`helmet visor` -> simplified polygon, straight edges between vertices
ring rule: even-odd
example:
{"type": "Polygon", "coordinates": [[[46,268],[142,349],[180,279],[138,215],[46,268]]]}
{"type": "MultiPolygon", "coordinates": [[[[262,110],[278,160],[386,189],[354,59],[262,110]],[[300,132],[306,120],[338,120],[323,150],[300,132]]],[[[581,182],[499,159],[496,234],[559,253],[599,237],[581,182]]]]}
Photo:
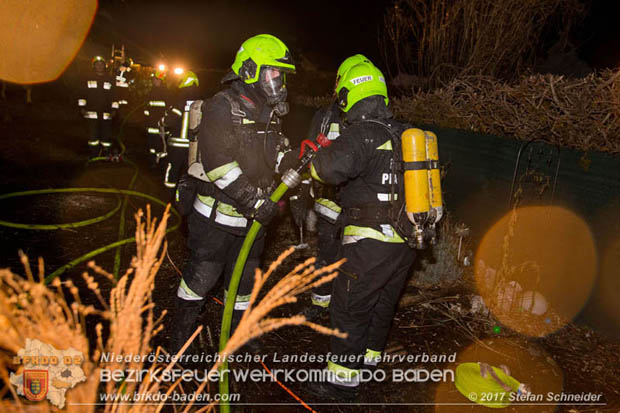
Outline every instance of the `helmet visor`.
{"type": "Polygon", "coordinates": [[[265,94],[269,98],[276,98],[282,95],[286,88],[286,76],[285,72],[278,68],[272,67],[265,67],[261,70],[260,79],[260,86],[265,94]]]}

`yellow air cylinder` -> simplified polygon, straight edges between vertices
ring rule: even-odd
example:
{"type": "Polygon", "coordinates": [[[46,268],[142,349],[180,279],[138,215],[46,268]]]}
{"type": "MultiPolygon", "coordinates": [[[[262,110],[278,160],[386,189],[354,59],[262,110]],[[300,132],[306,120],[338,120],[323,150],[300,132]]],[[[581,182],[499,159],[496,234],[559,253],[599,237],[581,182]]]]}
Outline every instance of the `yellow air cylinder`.
{"type": "Polygon", "coordinates": [[[426,152],[426,138],[423,130],[415,128],[411,128],[404,131],[401,136],[404,166],[404,178],[406,209],[409,220],[415,224],[420,224],[415,220],[414,215],[419,214],[427,214],[430,209],[430,200],[428,179],[428,166],[426,152]]]}
{"type": "Polygon", "coordinates": [[[441,218],[443,214],[443,207],[441,187],[438,150],[438,143],[436,134],[430,131],[425,131],[426,139],[426,153],[430,168],[428,171],[428,181],[430,200],[430,207],[435,210],[435,218],[434,222],[438,222],[441,218]]]}

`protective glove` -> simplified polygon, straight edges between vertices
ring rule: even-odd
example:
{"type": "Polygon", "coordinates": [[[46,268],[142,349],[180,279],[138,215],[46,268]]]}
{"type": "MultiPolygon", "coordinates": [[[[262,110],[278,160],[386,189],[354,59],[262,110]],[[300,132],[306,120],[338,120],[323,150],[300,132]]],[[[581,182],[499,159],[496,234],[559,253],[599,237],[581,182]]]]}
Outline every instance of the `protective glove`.
{"type": "Polygon", "coordinates": [[[298,155],[299,151],[294,149],[285,153],[280,162],[278,166],[277,172],[283,174],[290,169],[296,170],[299,165],[298,155]]]}
{"type": "Polygon", "coordinates": [[[185,216],[192,212],[194,201],[201,181],[187,174],[183,174],[178,180],[175,199],[177,208],[180,214],[185,216]]]}
{"type": "Polygon", "coordinates": [[[254,215],[254,219],[260,223],[264,226],[267,226],[269,223],[278,213],[279,208],[277,204],[272,201],[268,198],[264,198],[260,204],[256,209],[254,215]]]}

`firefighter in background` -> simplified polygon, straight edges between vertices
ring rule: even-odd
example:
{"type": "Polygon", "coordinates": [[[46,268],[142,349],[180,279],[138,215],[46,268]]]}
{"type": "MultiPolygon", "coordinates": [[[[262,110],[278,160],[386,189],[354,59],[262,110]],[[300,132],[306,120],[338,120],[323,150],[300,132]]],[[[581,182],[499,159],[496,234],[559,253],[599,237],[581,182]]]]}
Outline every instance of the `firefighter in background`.
{"type": "Polygon", "coordinates": [[[199,93],[199,80],[195,73],[191,71],[183,71],[178,82],[178,90],[175,103],[168,108],[165,123],[170,130],[170,135],[167,139],[166,152],[167,152],[164,184],[174,194],[177,183],[181,175],[187,170],[188,164],[188,156],[190,139],[188,126],[190,105],[195,100],[200,98],[199,93]]]}
{"type": "Polygon", "coordinates": [[[127,108],[129,96],[129,88],[132,83],[134,79],[134,75],[132,72],[132,66],[133,62],[131,58],[129,58],[122,62],[116,71],[115,76],[116,95],[117,97],[116,99],[119,105],[119,110],[122,111],[127,108]]]}
{"type": "MultiPolygon", "coordinates": [[[[194,324],[209,293],[223,273],[225,286],[229,284],[235,262],[250,225],[256,220],[265,226],[277,215],[278,206],[268,198],[275,187],[275,174],[283,171],[281,162],[286,152],[290,152],[288,141],[281,132],[281,117],[288,113],[286,79],[286,73],[294,72],[295,67],[287,46],[275,36],[262,34],[247,39],[238,51],[230,73],[221,81],[229,86],[203,103],[202,120],[198,135],[198,149],[202,165],[209,181],[199,191],[188,219],[190,258],[183,272],[176,299],[171,346],[172,351],[178,350],[194,330],[194,324]]],[[[236,327],[248,305],[254,278],[254,269],[259,267],[264,245],[264,229],[261,229],[250,251],[240,282],[234,306],[232,329],[236,327]]],[[[179,192],[185,187],[181,182],[179,192]]]]}
{"type": "Polygon", "coordinates": [[[415,258],[415,252],[408,244],[393,220],[394,204],[391,199],[403,201],[404,193],[394,193],[394,184],[402,178],[394,173],[393,136],[399,136],[400,130],[387,106],[388,98],[385,80],[380,70],[370,63],[362,62],[350,68],[338,81],[337,90],[338,104],[346,126],[329,147],[321,149],[311,163],[311,175],[317,180],[333,185],[340,185],[339,197],[344,223],[342,246],[336,258],[347,258],[333,284],[330,311],[332,327],[349,334],[346,339],[331,337],[330,350],[338,361],[329,361],[327,368],[332,373],[325,382],[313,382],[309,387],[310,392],[329,399],[350,400],[358,397],[359,375],[362,364],[375,364],[384,348],[399,296],[405,284],[408,272],[415,258]]]}
{"type": "MultiPolygon", "coordinates": [[[[335,262],[340,243],[340,234],[342,227],[341,207],[338,203],[338,195],[336,186],[322,184],[316,181],[314,186],[315,194],[315,199],[313,208],[318,217],[318,247],[317,260],[319,266],[324,266],[335,262]]],[[[341,117],[342,112],[339,108],[335,93],[338,82],[344,73],[353,66],[362,62],[370,63],[369,59],[359,53],[344,60],[338,68],[334,90],[334,102],[319,109],[314,116],[307,136],[314,139],[320,132],[332,141],[338,138],[341,131],[344,127],[341,117]]],[[[327,283],[313,289],[311,293],[311,306],[302,313],[309,320],[315,319],[330,306],[332,283],[327,283]]]]}
{"type": "Polygon", "coordinates": [[[89,139],[88,143],[91,157],[102,156],[109,156],[112,144],[111,139],[112,134],[111,125],[112,120],[118,109],[119,105],[114,99],[114,79],[106,70],[106,61],[100,56],[95,56],[91,62],[92,70],[87,78],[83,82],[81,96],[78,100],[78,103],[82,117],[87,120],[89,127],[89,139]]]}
{"type": "Polygon", "coordinates": [[[166,117],[166,109],[172,103],[171,94],[165,83],[166,77],[166,71],[158,68],[155,72],[151,73],[151,80],[152,86],[146,98],[144,113],[146,119],[147,145],[149,153],[149,161],[151,168],[155,169],[161,164],[160,161],[167,155],[166,150],[166,131],[161,120],[166,117]]]}

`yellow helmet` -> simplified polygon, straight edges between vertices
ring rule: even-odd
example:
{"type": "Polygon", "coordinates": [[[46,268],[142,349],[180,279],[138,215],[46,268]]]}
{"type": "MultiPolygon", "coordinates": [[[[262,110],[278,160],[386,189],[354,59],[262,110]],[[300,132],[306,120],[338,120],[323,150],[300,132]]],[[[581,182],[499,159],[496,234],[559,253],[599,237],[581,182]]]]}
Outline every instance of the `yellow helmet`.
{"type": "Polygon", "coordinates": [[[98,56],[94,56],[91,60],[91,67],[94,68],[96,63],[98,62],[102,62],[103,63],[105,68],[107,68],[107,63],[105,59],[101,56],[97,55],[98,56]]]}

